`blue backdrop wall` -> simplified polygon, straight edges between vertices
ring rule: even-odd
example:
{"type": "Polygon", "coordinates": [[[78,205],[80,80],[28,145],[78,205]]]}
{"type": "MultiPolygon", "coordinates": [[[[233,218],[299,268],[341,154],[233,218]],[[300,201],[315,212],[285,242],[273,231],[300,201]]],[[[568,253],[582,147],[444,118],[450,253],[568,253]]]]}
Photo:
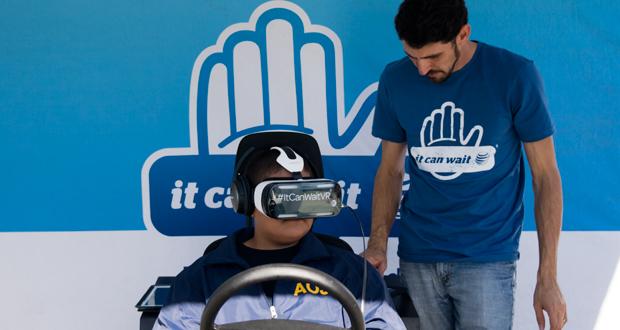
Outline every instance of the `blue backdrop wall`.
{"type": "MultiPolygon", "coordinates": [[[[232,156],[226,146],[207,147],[211,132],[205,123],[214,110],[200,85],[213,79],[201,64],[229,68],[224,59],[219,62],[214,55],[227,53],[216,47],[234,31],[249,31],[251,18],[294,20],[305,15],[317,28],[313,33],[323,35],[325,54],[337,64],[325,70],[342,76],[342,89],[339,93],[338,79],[333,80],[334,100],[342,96],[342,106],[327,107],[328,117],[340,113],[360,121],[347,124],[352,134],[360,132],[374,100],[373,86],[386,63],[403,56],[392,23],[399,1],[350,1],[296,0],[297,10],[285,17],[277,13],[255,12],[264,1],[71,1],[40,2],[5,0],[0,16],[0,175],[1,231],[65,231],[144,230],[152,227],[168,235],[221,234],[243,223],[222,224],[221,218],[232,213],[226,208],[225,191],[213,190],[211,198],[205,196],[208,188],[228,186],[232,156]],[[172,208],[176,180],[184,190],[191,181],[197,183],[196,208],[172,208]],[[167,229],[175,216],[184,219],[177,231],[167,229]],[[244,27],[230,27],[238,23],[250,24],[244,27]],[[208,208],[209,201],[220,207],[208,208]],[[194,85],[198,94],[190,95],[194,85]],[[337,65],[340,54],[343,66],[337,65]]],[[[620,231],[620,173],[620,133],[616,99],[620,92],[620,60],[620,26],[614,21],[620,10],[620,2],[610,0],[538,1],[468,1],[474,39],[504,47],[534,60],[543,76],[557,132],[555,138],[564,187],[565,203],[564,230],[620,231]]],[[[324,146],[335,148],[326,156],[327,172],[343,182],[358,199],[352,201],[367,221],[375,164],[376,141],[369,140],[355,149],[356,135],[344,149],[334,147],[337,136],[330,136],[324,146]],[[359,170],[351,170],[351,161],[357,162],[359,170]]],[[[531,191],[527,192],[526,230],[534,230],[531,191]]],[[[336,234],[353,235],[347,214],[341,225],[329,226],[336,234]]],[[[263,48],[264,42],[247,35],[236,42],[252,42],[263,48]]],[[[301,19],[305,37],[313,28],[301,19]]]]}

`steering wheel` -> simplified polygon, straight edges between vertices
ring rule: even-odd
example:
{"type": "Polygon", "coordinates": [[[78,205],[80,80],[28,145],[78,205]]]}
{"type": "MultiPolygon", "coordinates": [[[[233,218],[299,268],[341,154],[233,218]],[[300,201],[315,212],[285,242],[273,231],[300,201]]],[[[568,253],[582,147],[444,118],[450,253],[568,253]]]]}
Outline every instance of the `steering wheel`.
{"type": "Polygon", "coordinates": [[[245,287],[267,281],[283,279],[290,279],[314,282],[319,286],[329,291],[332,296],[342,304],[351,321],[352,330],[365,330],[364,318],[358,306],[355,298],[343,284],[333,277],[321,271],[305,266],[293,264],[275,263],[254,267],[237,274],[229,279],[217,288],[210,298],[202,314],[200,330],[225,329],[296,329],[300,330],[305,329],[311,330],[328,329],[344,329],[338,327],[316,324],[303,321],[276,319],[257,320],[225,324],[215,326],[214,322],[217,314],[224,303],[236,292],[245,287]]]}

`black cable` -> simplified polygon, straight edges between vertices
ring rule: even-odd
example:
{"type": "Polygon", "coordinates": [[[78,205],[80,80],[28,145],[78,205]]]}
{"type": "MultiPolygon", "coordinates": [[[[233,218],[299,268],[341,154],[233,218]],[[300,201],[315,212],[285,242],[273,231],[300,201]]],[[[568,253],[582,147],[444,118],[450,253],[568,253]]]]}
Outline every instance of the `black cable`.
{"type": "MultiPolygon", "coordinates": [[[[365,300],[367,281],[368,263],[364,257],[363,259],[364,266],[363,271],[363,283],[361,297],[361,303],[360,307],[362,314],[364,314],[365,304],[365,300]]],[[[363,251],[367,250],[366,249],[366,244],[365,235],[362,222],[355,211],[349,206],[343,204],[343,207],[349,209],[359,223],[362,236],[363,251]]]]}

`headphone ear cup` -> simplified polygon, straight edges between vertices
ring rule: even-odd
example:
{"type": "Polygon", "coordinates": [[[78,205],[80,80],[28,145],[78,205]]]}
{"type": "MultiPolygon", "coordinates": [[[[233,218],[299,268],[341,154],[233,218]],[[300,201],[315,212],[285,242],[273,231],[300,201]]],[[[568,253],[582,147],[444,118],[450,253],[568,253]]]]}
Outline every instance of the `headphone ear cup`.
{"type": "Polygon", "coordinates": [[[248,179],[242,175],[237,175],[231,184],[231,200],[233,208],[236,213],[242,214],[247,216],[251,216],[254,210],[253,198],[252,193],[252,189],[248,179]]]}

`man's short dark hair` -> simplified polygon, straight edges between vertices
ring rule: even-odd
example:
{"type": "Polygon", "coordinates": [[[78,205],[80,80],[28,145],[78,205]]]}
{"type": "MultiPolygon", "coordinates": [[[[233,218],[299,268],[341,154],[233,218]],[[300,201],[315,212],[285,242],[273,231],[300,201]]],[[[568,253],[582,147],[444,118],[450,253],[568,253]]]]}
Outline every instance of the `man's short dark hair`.
{"type": "Polygon", "coordinates": [[[405,0],[400,6],[397,14],[395,18],[395,26],[400,40],[404,40],[410,46],[414,48],[420,48],[428,44],[438,42],[446,43],[455,39],[461,29],[468,21],[468,14],[464,0],[405,0]]]}

